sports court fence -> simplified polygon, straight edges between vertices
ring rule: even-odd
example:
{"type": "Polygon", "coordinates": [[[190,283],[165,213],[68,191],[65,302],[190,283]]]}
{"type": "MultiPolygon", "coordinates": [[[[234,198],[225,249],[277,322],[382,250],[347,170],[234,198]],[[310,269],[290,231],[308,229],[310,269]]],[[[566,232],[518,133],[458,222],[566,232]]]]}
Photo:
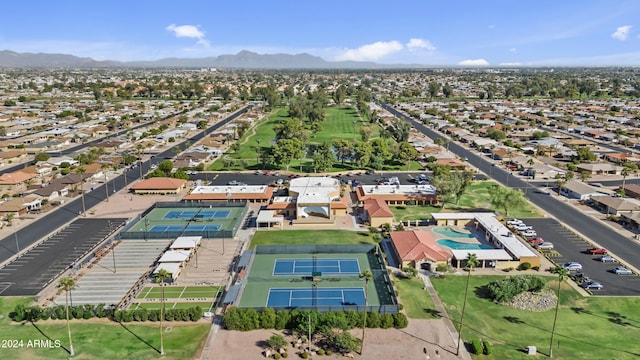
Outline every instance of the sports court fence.
{"type": "MultiPolygon", "coordinates": [[[[191,202],[181,201],[179,202],[157,202],[144,211],[141,215],[130,221],[120,233],[120,238],[124,239],[145,240],[154,238],[161,239],[167,239],[176,238],[182,236],[201,236],[208,239],[214,239],[233,238],[236,230],[240,228],[242,222],[248,211],[248,207],[246,202],[236,202],[232,203],[216,201],[209,201],[191,202]],[[148,228],[144,231],[127,231],[141,221],[145,221],[146,217],[156,208],[199,208],[203,209],[210,208],[240,208],[241,210],[237,218],[237,223],[233,225],[235,230],[189,230],[187,221],[180,230],[160,231],[155,231],[151,228],[148,228]]],[[[153,222],[161,223],[162,220],[153,222]]]]}

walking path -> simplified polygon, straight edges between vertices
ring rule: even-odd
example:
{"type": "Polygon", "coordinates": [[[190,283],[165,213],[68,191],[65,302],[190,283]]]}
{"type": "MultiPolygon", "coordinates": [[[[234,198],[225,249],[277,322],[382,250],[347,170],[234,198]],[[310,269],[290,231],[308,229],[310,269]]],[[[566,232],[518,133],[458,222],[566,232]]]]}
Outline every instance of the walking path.
{"type": "MultiPolygon", "coordinates": [[[[425,285],[425,288],[428,292],[431,297],[438,312],[440,313],[448,331],[453,340],[454,344],[457,344],[458,338],[458,333],[448,315],[444,306],[441,301],[428,276],[421,271],[419,271],[419,275],[425,285]]],[[[459,358],[467,360],[471,360],[472,359],[465,346],[461,345],[459,348],[459,352],[458,354],[459,358]]]]}

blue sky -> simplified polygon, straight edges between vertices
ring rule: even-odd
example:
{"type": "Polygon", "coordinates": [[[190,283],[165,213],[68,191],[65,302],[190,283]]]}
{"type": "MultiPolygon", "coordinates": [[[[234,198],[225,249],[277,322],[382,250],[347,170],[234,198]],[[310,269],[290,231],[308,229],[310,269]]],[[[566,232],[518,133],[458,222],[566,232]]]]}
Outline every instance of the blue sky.
{"type": "Polygon", "coordinates": [[[246,50],[262,53],[308,53],[329,60],[357,60],[391,64],[456,65],[519,65],[523,66],[566,65],[640,65],[640,0],[521,0],[377,1],[336,0],[313,1],[224,1],[190,0],[120,1],[23,0],[3,2],[3,18],[0,24],[0,49],[26,52],[64,53],[104,60],[152,60],[169,57],[201,57],[235,53],[246,50]]]}

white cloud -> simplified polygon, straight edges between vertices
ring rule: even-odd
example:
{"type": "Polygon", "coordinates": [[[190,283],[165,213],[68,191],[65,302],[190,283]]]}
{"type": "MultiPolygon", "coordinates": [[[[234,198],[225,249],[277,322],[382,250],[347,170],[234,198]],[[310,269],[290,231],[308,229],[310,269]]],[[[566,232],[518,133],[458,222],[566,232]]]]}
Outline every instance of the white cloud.
{"type": "Polygon", "coordinates": [[[509,52],[514,53],[518,52],[517,51],[517,48],[513,47],[509,49],[509,52]]]}
{"type": "Polygon", "coordinates": [[[358,48],[345,50],[340,54],[336,56],[336,60],[343,61],[347,60],[356,61],[374,61],[394,53],[400,51],[404,48],[400,42],[393,40],[395,41],[386,42],[380,41],[370,44],[364,45],[358,48]]]}
{"type": "Polygon", "coordinates": [[[197,43],[206,47],[210,46],[209,40],[205,39],[205,33],[200,30],[197,26],[189,25],[182,25],[178,26],[174,24],[172,24],[168,26],[167,25],[166,30],[173,32],[176,37],[180,38],[184,37],[187,38],[191,38],[198,39],[197,43]]]}
{"type": "Polygon", "coordinates": [[[490,64],[484,59],[469,59],[458,62],[458,65],[463,66],[487,66],[490,64]]]}
{"type": "Polygon", "coordinates": [[[432,52],[436,50],[436,48],[430,41],[422,39],[416,38],[412,38],[406,45],[406,46],[409,50],[410,51],[414,51],[420,49],[424,49],[430,52],[432,52]]]}
{"type": "Polygon", "coordinates": [[[621,26],[617,28],[615,32],[610,36],[613,38],[622,41],[626,40],[628,38],[630,31],[632,27],[631,25],[624,25],[626,26],[621,26]]]}

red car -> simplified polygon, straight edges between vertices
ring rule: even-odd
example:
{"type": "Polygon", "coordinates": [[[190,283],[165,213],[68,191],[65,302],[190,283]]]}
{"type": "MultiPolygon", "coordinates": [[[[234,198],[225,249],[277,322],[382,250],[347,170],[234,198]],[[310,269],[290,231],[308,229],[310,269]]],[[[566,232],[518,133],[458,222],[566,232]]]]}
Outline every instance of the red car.
{"type": "Polygon", "coordinates": [[[528,241],[533,245],[540,244],[544,243],[544,240],[542,238],[538,237],[531,239],[528,241]]]}
{"type": "Polygon", "coordinates": [[[592,255],[605,255],[607,254],[607,250],[603,248],[595,248],[595,247],[587,250],[587,254],[588,253],[592,255]]]}

